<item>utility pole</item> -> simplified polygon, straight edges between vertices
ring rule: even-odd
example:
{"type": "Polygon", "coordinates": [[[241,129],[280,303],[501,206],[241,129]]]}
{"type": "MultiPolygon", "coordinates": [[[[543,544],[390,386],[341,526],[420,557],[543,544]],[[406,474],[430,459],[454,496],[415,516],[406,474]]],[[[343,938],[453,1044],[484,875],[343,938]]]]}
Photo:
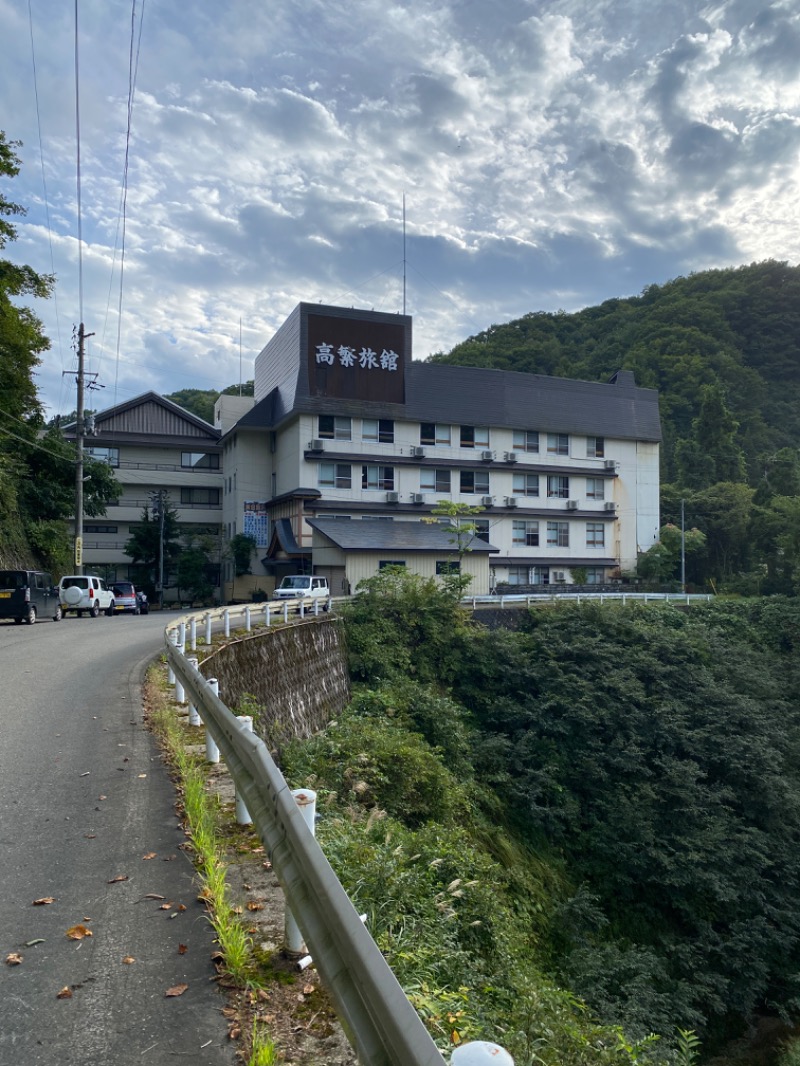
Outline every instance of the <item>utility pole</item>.
{"type": "Polygon", "coordinates": [[[85,334],[84,324],[80,323],[78,330],[78,337],[77,405],[76,443],[75,517],[74,530],[74,565],[76,574],[83,574],[82,554],[83,546],[84,504],[84,457],[85,413],[84,409],[85,375],[84,365],[85,359],[85,339],[95,334],[85,334]]]}
{"type": "Polygon", "coordinates": [[[160,490],[152,495],[153,501],[153,514],[159,518],[159,574],[157,590],[159,594],[159,606],[163,611],[164,563],[164,545],[165,515],[167,499],[165,490],[160,490]]]}
{"type": "Polygon", "coordinates": [[[681,580],[682,592],[686,592],[685,550],[685,502],[682,498],[681,503],[681,580]]]}

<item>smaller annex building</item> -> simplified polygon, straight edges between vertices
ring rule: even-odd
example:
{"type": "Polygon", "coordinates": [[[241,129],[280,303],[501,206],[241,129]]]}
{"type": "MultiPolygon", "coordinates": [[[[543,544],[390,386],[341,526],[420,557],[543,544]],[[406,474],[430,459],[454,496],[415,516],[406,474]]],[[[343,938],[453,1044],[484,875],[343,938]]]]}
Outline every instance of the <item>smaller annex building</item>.
{"type": "Polygon", "coordinates": [[[631,371],[618,371],[607,384],[512,372],[413,361],[411,317],[301,302],[255,360],[255,397],[220,397],[215,409],[215,429],[221,434],[223,539],[243,533],[254,538],[253,583],[269,591],[286,573],[324,572],[335,596],[354,591],[358,583],[389,563],[440,576],[455,559],[452,530],[429,523],[441,501],[474,507],[477,539],[460,559],[473,578],[469,591],[480,595],[499,588],[604,583],[635,567],[638,553],[654,544],[659,530],[659,450],[661,435],[657,392],[638,387],[631,371]]]}

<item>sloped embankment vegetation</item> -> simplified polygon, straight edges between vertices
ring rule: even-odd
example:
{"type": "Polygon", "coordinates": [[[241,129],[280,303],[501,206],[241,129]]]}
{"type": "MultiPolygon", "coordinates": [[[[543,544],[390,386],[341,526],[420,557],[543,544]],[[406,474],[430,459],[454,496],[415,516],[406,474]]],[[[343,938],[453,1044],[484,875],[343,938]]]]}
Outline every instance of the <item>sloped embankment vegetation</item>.
{"type": "Polygon", "coordinates": [[[798,1014],[800,915],[797,908],[800,849],[800,742],[797,725],[800,606],[780,599],[720,603],[683,613],[674,609],[571,605],[533,610],[519,632],[490,631],[468,622],[453,593],[415,576],[384,572],[352,603],[346,623],[356,695],[348,711],[313,740],[283,752],[288,780],[317,788],[321,801],[320,842],[406,990],[443,1048],[467,1038],[493,1039],[510,1049],[518,1064],[628,1063],[649,1058],[692,1061],[690,1030],[700,1035],[707,1055],[759,1013],[798,1014]]]}

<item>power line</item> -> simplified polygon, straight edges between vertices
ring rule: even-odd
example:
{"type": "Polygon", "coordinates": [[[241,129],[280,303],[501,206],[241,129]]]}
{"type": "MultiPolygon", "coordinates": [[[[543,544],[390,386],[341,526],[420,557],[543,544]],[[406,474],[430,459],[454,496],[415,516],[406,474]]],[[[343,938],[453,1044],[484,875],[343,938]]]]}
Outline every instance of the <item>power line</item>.
{"type": "Polygon", "coordinates": [[[82,226],[81,171],[81,158],[80,149],[81,145],[80,130],[80,106],[79,83],[80,78],[79,63],[78,6],[78,0],[75,0],[74,10],[75,18],[74,62],[75,74],[75,114],[76,136],[76,179],[77,201],[77,219],[79,294],[79,319],[83,323],[83,259],[82,226]]]}

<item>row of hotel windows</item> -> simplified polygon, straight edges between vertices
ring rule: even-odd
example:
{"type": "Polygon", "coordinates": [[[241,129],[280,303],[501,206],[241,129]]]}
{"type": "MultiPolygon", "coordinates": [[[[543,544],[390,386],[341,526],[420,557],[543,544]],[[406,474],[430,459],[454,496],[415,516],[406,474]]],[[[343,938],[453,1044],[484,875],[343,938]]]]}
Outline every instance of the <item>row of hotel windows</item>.
{"type": "MultiPolygon", "coordinates": [[[[436,469],[420,469],[420,491],[447,494],[453,491],[453,474],[457,475],[458,491],[463,494],[489,495],[490,491],[490,477],[488,471],[436,469]]],[[[352,465],[345,463],[320,463],[318,471],[318,485],[322,488],[353,489],[352,465]]],[[[367,490],[395,490],[395,467],[366,464],[361,466],[361,488],[367,490]]],[[[527,497],[540,497],[540,474],[514,473],[512,477],[512,493],[527,497]]],[[[570,495],[570,477],[549,474],[546,478],[546,494],[548,498],[568,499],[570,495]]],[[[600,501],[605,500],[605,478],[585,477],[586,499],[600,501]]]]}
{"type": "MultiPolygon", "coordinates": [[[[420,426],[420,444],[424,446],[452,446],[455,436],[461,448],[488,448],[490,444],[490,432],[489,427],[463,425],[457,428],[457,434],[452,433],[454,427],[450,425],[422,422],[420,426]]],[[[348,417],[321,415],[318,419],[318,438],[323,439],[349,441],[353,439],[352,419],[348,417]]],[[[361,419],[361,441],[373,443],[395,443],[395,425],[392,419],[361,419]]],[[[529,453],[538,454],[540,450],[540,435],[538,431],[526,430],[513,430],[513,448],[529,453]]],[[[568,434],[549,433],[541,435],[546,445],[547,454],[569,456],[570,439],[568,434]]],[[[586,457],[603,458],[605,454],[604,437],[591,436],[586,438],[586,457]]]]}
{"type": "MultiPolygon", "coordinates": [[[[566,582],[566,575],[564,571],[552,570],[548,567],[509,567],[504,583],[510,586],[516,586],[562,584],[566,582]]],[[[605,583],[605,569],[601,567],[587,567],[586,572],[586,585],[599,585],[605,583]]],[[[460,572],[460,564],[456,562],[444,561],[436,561],[436,572],[437,576],[460,572]]],[[[394,567],[406,568],[407,564],[405,560],[381,560],[378,564],[379,570],[394,567]]]]}
{"type": "MultiPolygon", "coordinates": [[[[578,528],[579,522],[560,521],[512,520],[512,544],[516,546],[536,547],[543,543],[551,547],[570,547],[570,535],[578,528]],[[540,541],[540,527],[543,528],[545,539],[540,541]]],[[[606,524],[602,522],[586,522],[579,525],[585,526],[585,547],[606,547],[606,524]]],[[[477,538],[490,542],[490,523],[488,519],[476,518],[471,522],[475,527],[477,538]]],[[[362,519],[373,521],[394,521],[390,516],[371,516],[364,515],[362,519]]],[[[331,515],[328,517],[349,520],[351,515],[331,515]]],[[[447,525],[450,520],[442,519],[442,524],[447,525]]]]}
{"type": "MultiPolygon", "coordinates": [[[[194,452],[181,452],[181,469],[187,469],[220,470],[220,455],[216,453],[194,452]]],[[[120,464],[119,447],[86,446],[84,451],[87,456],[97,461],[104,462],[117,469],[120,464]]]]}

